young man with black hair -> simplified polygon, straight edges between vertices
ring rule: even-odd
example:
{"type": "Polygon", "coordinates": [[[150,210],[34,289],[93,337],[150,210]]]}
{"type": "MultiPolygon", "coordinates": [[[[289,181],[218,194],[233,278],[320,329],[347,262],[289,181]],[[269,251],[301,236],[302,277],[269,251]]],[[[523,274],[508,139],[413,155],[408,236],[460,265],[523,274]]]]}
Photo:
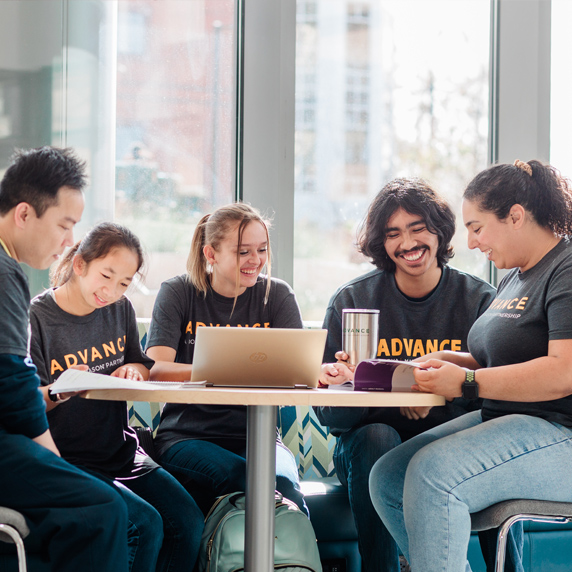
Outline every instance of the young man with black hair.
{"type": "Polygon", "coordinates": [[[17,510],[25,516],[30,532],[25,541],[27,548],[48,558],[53,570],[59,572],[127,572],[127,510],[121,495],[106,483],[81,471],[61,459],[50,433],[36,369],[28,356],[28,315],[30,295],[26,277],[19,264],[23,262],[34,268],[46,270],[73,242],[73,228],[80,219],[84,208],[85,165],[70,149],[42,148],[16,153],[0,184],[0,335],[0,471],[2,478],[0,489],[0,505],[17,510]]]}
{"type": "MultiPolygon", "coordinates": [[[[364,308],[379,309],[379,339],[377,343],[377,358],[412,360],[428,353],[446,350],[466,352],[468,333],[473,323],[487,308],[495,296],[494,287],[480,279],[447,265],[453,254],[451,241],[455,232],[455,216],[446,202],[423,179],[401,178],[389,182],[372,201],[360,233],[359,251],[370,258],[376,269],[343,285],[330,300],[323,326],[328,332],[320,383],[327,385],[340,383],[353,378],[353,368],[346,365],[347,355],[342,352],[342,310],[346,308],[364,308]]],[[[457,398],[442,407],[362,408],[315,407],[318,418],[337,438],[334,462],[339,479],[348,489],[350,503],[356,525],[364,572],[395,572],[399,570],[398,548],[374,509],[369,496],[368,478],[372,467],[381,456],[404,441],[422,432],[480,407],[480,400],[457,398]]],[[[489,571],[494,569],[496,530],[481,534],[481,543],[489,571]]],[[[522,533],[516,528],[510,540],[508,564],[521,571],[520,556],[522,533]]]]}

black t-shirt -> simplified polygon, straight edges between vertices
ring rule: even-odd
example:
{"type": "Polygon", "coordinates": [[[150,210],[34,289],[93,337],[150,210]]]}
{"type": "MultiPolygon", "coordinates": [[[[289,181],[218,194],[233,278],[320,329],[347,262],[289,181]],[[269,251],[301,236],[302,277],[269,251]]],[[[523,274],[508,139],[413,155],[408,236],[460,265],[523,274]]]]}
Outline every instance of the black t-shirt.
{"type": "MultiPolygon", "coordinates": [[[[568,239],[564,239],[532,268],[524,272],[514,269],[501,281],[496,298],[485,313],[475,323],[469,334],[469,349],[474,358],[484,367],[493,367],[521,363],[548,355],[548,344],[550,340],[572,339],[572,245],[568,239]]],[[[558,400],[529,403],[494,400],[484,400],[482,413],[485,420],[509,414],[519,413],[531,415],[572,427],[572,395],[558,400]]]]}
{"type": "Polygon", "coordinates": [[[0,432],[25,435],[34,438],[44,433],[48,428],[43,397],[38,388],[39,380],[35,373],[35,369],[28,358],[28,310],[30,302],[30,295],[26,276],[17,262],[8,256],[3,247],[0,246],[0,423],[0,432]]]}
{"type": "MultiPolygon", "coordinates": [[[[377,358],[411,360],[433,351],[444,350],[468,352],[467,337],[472,324],[486,309],[494,297],[495,290],[490,284],[476,277],[445,265],[439,284],[431,294],[421,299],[413,299],[404,295],[397,287],[394,273],[383,271],[377,269],[355,279],[340,288],[330,300],[323,327],[329,329],[324,357],[324,363],[335,362],[335,353],[342,348],[342,309],[347,308],[360,308],[379,309],[379,334],[377,358]]],[[[471,402],[458,398],[441,407],[433,407],[426,419],[410,420],[400,414],[399,408],[355,408],[315,407],[320,422],[329,426],[332,434],[337,435],[354,427],[374,423],[384,423],[393,427],[406,439],[480,406],[480,402],[471,402]]]]}
{"type": "MultiPolygon", "coordinates": [[[[154,306],[151,324],[148,335],[147,347],[164,346],[177,350],[175,362],[193,364],[195,334],[198,327],[257,327],[302,328],[302,321],[299,308],[293,291],[285,282],[272,278],[268,303],[264,304],[267,283],[265,277],[260,277],[255,285],[246,289],[237,299],[224,297],[210,289],[204,298],[189,281],[185,274],[166,281],[162,284],[154,306]]],[[[246,439],[246,406],[228,406],[167,404],[162,413],[160,425],[154,442],[160,455],[174,444],[187,439],[215,440],[220,439],[246,439]]],[[[224,348],[221,348],[220,359],[225,359],[224,348]]]]}
{"type": "MultiPolygon", "coordinates": [[[[96,310],[85,316],[72,315],[61,309],[54,300],[53,290],[49,290],[34,298],[30,307],[31,339],[31,355],[38,369],[42,385],[48,385],[54,382],[61,373],[73,365],[87,364],[90,371],[107,375],[126,363],[140,363],[150,369],[154,362],[143,353],[140,345],[135,313],[131,303],[125,296],[115,303],[96,310]]],[[[155,465],[147,458],[136,454],[138,443],[134,430],[128,425],[128,411],[126,402],[95,400],[88,400],[75,396],[48,412],[48,420],[54,440],[63,457],[73,464],[83,466],[113,478],[125,478],[146,472],[155,465]]]]}

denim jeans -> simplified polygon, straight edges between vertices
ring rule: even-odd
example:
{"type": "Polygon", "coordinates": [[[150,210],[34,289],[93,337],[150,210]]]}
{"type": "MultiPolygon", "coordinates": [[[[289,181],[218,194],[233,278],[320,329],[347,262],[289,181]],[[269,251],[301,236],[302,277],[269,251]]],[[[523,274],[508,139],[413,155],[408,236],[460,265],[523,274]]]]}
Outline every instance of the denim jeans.
{"type": "Polygon", "coordinates": [[[194,500],[184,488],[175,478],[162,468],[158,468],[137,478],[118,481],[120,490],[127,505],[130,524],[129,536],[130,572],[188,572],[192,570],[197,559],[204,522],[204,517],[194,500]]]}
{"type": "MultiPolygon", "coordinates": [[[[174,444],[162,454],[159,460],[162,466],[179,479],[193,496],[205,513],[218,496],[245,490],[246,464],[246,444],[244,440],[219,440],[215,442],[200,440],[187,440],[174,444]]],[[[308,515],[308,510],[300,486],[297,466],[293,454],[283,445],[277,442],[276,451],[276,489],[285,497],[297,504],[300,509],[308,515]]]]}
{"type": "Polygon", "coordinates": [[[7,434],[0,428],[1,472],[0,505],[20,511],[26,518],[31,534],[25,539],[26,551],[39,553],[44,558],[49,559],[51,569],[60,572],[127,572],[127,510],[121,496],[108,480],[93,477],[81,469],[73,466],[47,449],[23,435],[7,434]]]}
{"type": "MultiPolygon", "coordinates": [[[[338,436],[334,457],[334,463],[338,477],[343,485],[348,489],[349,501],[358,534],[358,543],[362,561],[362,572],[398,572],[400,568],[397,545],[375,510],[370,498],[368,482],[372,467],[382,455],[401,444],[401,437],[395,429],[383,423],[373,423],[350,430],[338,436]]],[[[523,536],[521,523],[517,523],[512,528],[508,538],[507,558],[505,568],[505,572],[523,572],[521,560],[523,536]]],[[[494,571],[495,565],[498,529],[480,532],[479,537],[488,572],[494,571]]]]}
{"type": "Polygon", "coordinates": [[[470,569],[467,560],[467,550],[470,533],[470,514],[502,501],[519,498],[572,502],[572,429],[535,417],[524,415],[510,415],[482,423],[480,411],[476,411],[439,426],[413,438],[384,455],[373,467],[369,481],[371,497],[376,510],[409,561],[414,572],[461,572],[470,569]]]}
{"type": "Polygon", "coordinates": [[[374,464],[381,456],[401,443],[401,438],[395,429],[382,423],[373,423],[347,431],[338,437],[334,454],[334,463],[337,475],[340,481],[348,490],[349,501],[358,534],[358,543],[362,561],[362,572],[398,572],[400,568],[397,545],[377,514],[370,499],[368,481],[370,472],[374,464]]]}

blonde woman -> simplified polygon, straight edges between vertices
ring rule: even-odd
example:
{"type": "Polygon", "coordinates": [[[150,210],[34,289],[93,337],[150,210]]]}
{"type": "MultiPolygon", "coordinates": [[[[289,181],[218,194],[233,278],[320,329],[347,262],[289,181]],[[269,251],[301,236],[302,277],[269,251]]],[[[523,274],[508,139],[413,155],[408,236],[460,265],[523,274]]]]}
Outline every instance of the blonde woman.
{"type": "MultiPolygon", "coordinates": [[[[227,326],[301,328],[302,322],[299,308],[292,290],[285,282],[270,277],[270,246],[267,221],[252,207],[240,202],[221,207],[201,219],[194,233],[186,273],[166,281],[162,285],[155,304],[147,344],[147,354],[156,361],[151,371],[151,379],[170,380],[189,380],[191,375],[197,327],[223,327],[227,326]],[[266,275],[261,274],[266,266],[266,275]]],[[[162,465],[182,481],[203,510],[207,510],[217,496],[245,489],[246,406],[227,406],[166,404],[155,441],[162,465]]],[[[299,487],[297,468],[293,457],[277,436],[277,489],[307,513],[305,502],[299,487]]],[[[221,347],[220,358],[225,359],[225,350],[221,347]]]]}

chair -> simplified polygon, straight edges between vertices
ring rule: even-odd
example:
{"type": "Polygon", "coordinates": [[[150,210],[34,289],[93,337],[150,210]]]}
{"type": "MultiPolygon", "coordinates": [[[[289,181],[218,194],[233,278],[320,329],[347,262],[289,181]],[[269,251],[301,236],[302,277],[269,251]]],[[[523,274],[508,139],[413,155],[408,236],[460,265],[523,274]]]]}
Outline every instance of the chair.
{"type": "Polygon", "coordinates": [[[26,523],[24,516],[15,510],[3,507],[0,507],[0,541],[15,544],[17,549],[19,572],[26,572],[27,570],[25,551],[23,540],[29,533],[29,529],[26,523]]]}
{"type": "Polygon", "coordinates": [[[518,521],[530,520],[537,522],[560,523],[572,523],[572,503],[519,499],[500,502],[477,513],[471,514],[471,526],[473,531],[481,531],[499,527],[495,572],[500,572],[504,570],[507,536],[511,526],[518,521]]]}

